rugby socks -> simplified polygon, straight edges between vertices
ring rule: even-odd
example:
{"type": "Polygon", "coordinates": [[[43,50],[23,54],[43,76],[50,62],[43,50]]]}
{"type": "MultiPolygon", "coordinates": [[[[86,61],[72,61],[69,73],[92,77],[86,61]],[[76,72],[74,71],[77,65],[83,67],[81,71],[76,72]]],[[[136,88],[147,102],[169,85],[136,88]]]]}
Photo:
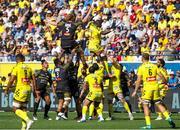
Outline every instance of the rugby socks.
{"type": "Polygon", "coordinates": [[[92,102],[89,107],[89,117],[92,117],[94,110],[94,104],[92,102]]]}
{"type": "Polygon", "coordinates": [[[112,117],[113,109],[113,104],[111,103],[109,103],[108,106],[109,117],[112,117]]]}
{"type": "Polygon", "coordinates": [[[158,116],[159,117],[163,117],[163,114],[161,112],[157,112],[158,116]]]}
{"type": "Polygon", "coordinates": [[[82,119],[85,120],[86,120],[86,115],[88,108],[87,106],[83,106],[82,111],[82,119]]]}
{"type": "Polygon", "coordinates": [[[26,129],[24,128],[26,128],[26,123],[23,119],[22,122],[22,128],[26,129]]]}
{"type": "Polygon", "coordinates": [[[168,111],[164,111],[166,112],[163,112],[163,114],[166,120],[170,119],[170,116],[168,111]]]}
{"type": "Polygon", "coordinates": [[[131,113],[128,103],[125,101],[123,105],[126,111],[130,114],[131,114],[131,113]]]}
{"type": "Polygon", "coordinates": [[[34,102],[34,115],[36,115],[39,105],[39,102],[34,102]]]}
{"type": "Polygon", "coordinates": [[[48,116],[48,112],[50,108],[50,105],[47,105],[46,103],[45,107],[45,111],[44,116],[47,117],[48,116]]]}
{"type": "Polygon", "coordinates": [[[102,110],[99,105],[96,109],[98,114],[98,117],[102,119],[103,118],[102,115],[102,110]]]}
{"type": "Polygon", "coordinates": [[[15,114],[23,120],[27,122],[30,121],[29,117],[27,116],[27,112],[22,111],[21,109],[17,109],[15,112],[15,114]]]}
{"type": "Polygon", "coordinates": [[[150,116],[145,116],[146,125],[149,126],[151,126],[151,123],[150,116]]]}

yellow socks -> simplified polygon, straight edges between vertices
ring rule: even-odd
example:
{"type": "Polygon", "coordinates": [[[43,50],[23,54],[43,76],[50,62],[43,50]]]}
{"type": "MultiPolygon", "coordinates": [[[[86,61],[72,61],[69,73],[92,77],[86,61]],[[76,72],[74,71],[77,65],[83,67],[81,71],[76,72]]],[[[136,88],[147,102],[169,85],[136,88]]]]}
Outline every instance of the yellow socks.
{"type": "Polygon", "coordinates": [[[125,110],[129,113],[131,113],[130,109],[127,103],[128,102],[124,102],[123,107],[124,105],[125,110]]]}
{"type": "Polygon", "coordinates": [[[100,103],[99,106],[102,112],[103,112],[103,103],[100,103]]]}
{"type": "Polygon", "coordinates": [[[92,102],[89,107],[89,117],[93,115],[94,109],[94,104],[92,102]]]}
{"type": "Polygon", "coordinates": [[[85,119],[86,119],[86,115],[88,107],[87,106],[83,106],[82,111],[82,118],[85,119]]]}
{"type": "Polygon", "coordinates": [[[30,120],[28,116],[27,117],[27,112],[22,111],[21,109],[17,109],[15,112],[16,115],[20,117],[20,118],[26,122],[28,122],[30,120]]]}
{"type": "Polygon", "coordinates": [[[163,114],[161,112],[157,112],[158,116],[159,117],[163,117],[163,114]]]}
{"type": "Polygon", "coordinates": [[[169,113],[170,112],[166,111],[164,112],[163,113],[163,114],[165,118],[165,119],[169,119],[170,118],[169,113]]]}
{"type": "Polygon", "coordinates": [[[26,123],[23,119],[22,122],[22,129],[26,130],[25,129],[26,127],[26,123]]]}
{"type": "Polygon", "coordinates": [[[151,125],[151,123],[150,116],[145,116],[146,125],[151,125]]]}

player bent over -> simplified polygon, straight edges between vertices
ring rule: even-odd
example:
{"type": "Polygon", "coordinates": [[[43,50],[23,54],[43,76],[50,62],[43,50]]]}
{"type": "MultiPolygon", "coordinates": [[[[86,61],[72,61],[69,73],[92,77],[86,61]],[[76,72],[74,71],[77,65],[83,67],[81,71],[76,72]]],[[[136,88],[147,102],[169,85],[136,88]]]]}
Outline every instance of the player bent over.
{"type": "Polygon", "coordinates": [[[143,89],[142,96],[144,113],[145,117],[146,125],[145,127],[142,127],[142,129],[151,129],[150,111],[149,108],[150,101],[154,101],[156,106],[160,112],[162,112],[166,119],[169,123],[171,128],[175,128],[175,124],[171,118],[168,112],[164,106],[163,107],[159,92],[158,82],[157,77],[159,77],[162,79],[163,83],[165,83],[167,82],[166,79],[159,70],[157,66],[158,65],[153,64],[149,62],[149,54],[146,53],[142,55],[142,60],[143,64],[138,68],[138,76],[135,89],[133,93],[132,94],[133,98],[135,96],[139,88],[142,81],[143,81],[143,89]]]}
{"type": "Polygon", "coordinates": [[[11,77],[10,78],[9,82],[6,89],[5,94],[7,95],[8,92],[10,87],[11,87],[15,80],[16,80],[16,85],[14,94],[13,99],[13,111],[16,115],[22,119],[22,129],[20,130],[29,130],[33,122],[34,121],[30,120],[27,114],[26,110],[28,101],[30,96],[31,88],[30,84],[32,84],[32,89],[34,89],[35,83],[35,77],[33,73],[31,68],[27,65],[23,63],[25,61],[25,57],[21,54],[17,54],[19,55],[16,55],[16,61],[17,63],[15,67],[13,68],[11,77]]]}
{"type": "Polygon", "coordinates": [[[35,92],[34,97],[35,95],[34,109],[33,116],[33,120],[37,120],[37,112],[38,108],[41,98],[44,100],[45,100],[46,105],[45,106],[44,119],[49,120],[53,120],[48,116],[48,112],[50,108],[51,102],[48,89],[48,82],[51,87],[52,83],[52,77],[50,73],[48,72],[48,68],[49,66],[47,61],[46,60],[42,60],[41,62],[42,66],[42,69],[41,69],[37,71],[36,71],[35,75],[36,79],[36,83],[35,92]]]}
{"type": "Polygon", "coordinates": [[[80,99],[81,99],[85,91],[89,88],[89,92],[85,99],[83,103],[82,114],[82,118],[77,122],[86,122],[86,114],[89,106],[93,101],[94,103],[94,105],[97,111],[99,120],[98,120],[99,122],[104,121],[104,119],[102,115],[102,110],[99,106],[100,103],[103,97],[102,86],[102,79],[99,75],[95,74],[95,69],[92,65],[89,69],[89,73],[91,73],[85,78],[85,82],[84,84],[82,92],[81,90],[80,99]]]}

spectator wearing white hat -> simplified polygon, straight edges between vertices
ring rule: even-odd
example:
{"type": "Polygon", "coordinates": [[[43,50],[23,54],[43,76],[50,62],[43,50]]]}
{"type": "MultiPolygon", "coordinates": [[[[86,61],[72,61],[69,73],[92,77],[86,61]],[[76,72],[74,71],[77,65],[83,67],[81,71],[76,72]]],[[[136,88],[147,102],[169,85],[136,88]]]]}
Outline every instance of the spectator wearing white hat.
{"type": "Polygon", "coordinates": [[[169,88],[172,88],[177,86],[178,82],[178,80],[173,71],[171,73],[170,71],[170,75],[169,73],[170,77],[168,83],[169,88]]]}

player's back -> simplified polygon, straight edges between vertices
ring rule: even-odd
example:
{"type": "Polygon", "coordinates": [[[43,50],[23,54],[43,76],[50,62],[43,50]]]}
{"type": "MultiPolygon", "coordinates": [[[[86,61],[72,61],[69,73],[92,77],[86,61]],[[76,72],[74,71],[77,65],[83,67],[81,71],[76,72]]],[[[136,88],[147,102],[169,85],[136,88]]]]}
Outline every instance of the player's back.
{"type": "Polygon", "coordinates": [[[89,91],[92,92],[101,92],[102,90],[101,86],[102,80],[102,79],[99,75],[95,74],[90,74],[86,76],[85,81],[86,82],[88,83],[89,87],[89,91]]]}
{"type": "Polygon", "coordinates": [[[115,77],[111,79],[112,83],[115,84],[113,83],[118,83],[119,85],[120,81],[121,70],[121,66],[118,64],[114,65],[112,65],[110,71],[113,76],[115,76],[115,77]]]}
{"type": "Polygon", "coordinates": [[[154,64],[149,62],[145,62],[147,63],[143,63],[139,68],[138,71],[138,75],[141,75],[142,76],[143,84],[143,89],[147,89],[154,90],[158,89],[157,77],[158,75],[158,69],[157,65],[154,64]]]}
{"type": "Polygon", "coordinates": [[[15,75],[17,77],[16,86],[17,87],[25,87],[29,88],[30,86],[30,82],[32,78],[32,69],[29,67],[27,67],[29,66],[21,62],[19,63],[13,68],[12,75],[15,75]]]}
{"type": "MultiPolygon", "coordinates": [[[[169,77],[166,69],[162,67],[160,67],[159,70],[163,76],[164,76],[167,81],[169,77]]],[[[158,77],[158,81],[159,87],[160,89],[164,87],[165,85],[162,80],[163,79],[160,79],[159,75],[158,77]]]]}

